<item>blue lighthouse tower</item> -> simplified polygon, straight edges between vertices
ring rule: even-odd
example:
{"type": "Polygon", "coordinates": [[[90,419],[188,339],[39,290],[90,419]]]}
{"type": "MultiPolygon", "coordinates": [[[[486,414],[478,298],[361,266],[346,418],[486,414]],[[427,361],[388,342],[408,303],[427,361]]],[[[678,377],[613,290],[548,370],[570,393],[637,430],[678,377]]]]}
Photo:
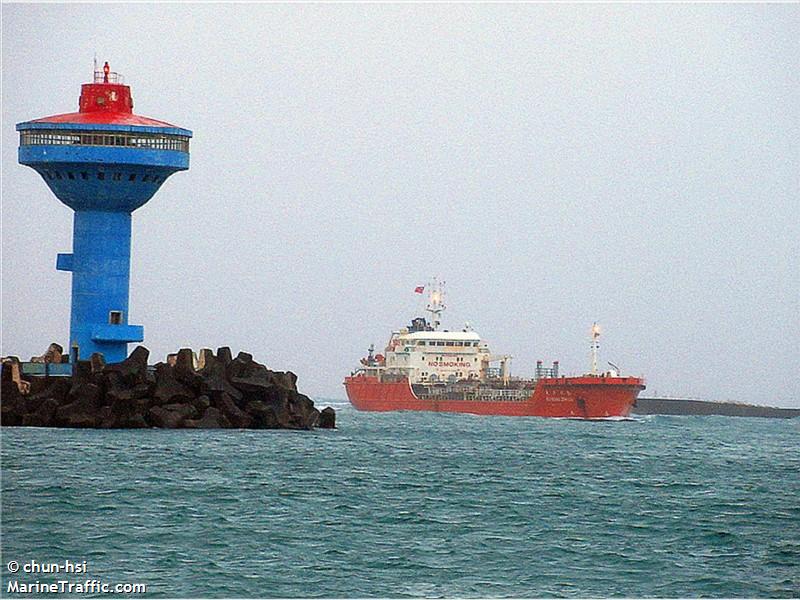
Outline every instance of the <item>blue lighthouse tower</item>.
{"type": "Polygon", "coordinates": [[[16,129],[20,132],[19,163],[33,168],[44,180],[58,199],[74,211],[72,253],[57,255],[57,269],[72,272],[70,335],[71,360],[89,358],[93,352],[102,352],[107,362],[118,362],[127,358],[127,343],[143,341],[143,326],[128,324],[131,234],[131,213],[146,203],[172,173],[189,168],[189,142],[192,132],[161,121],[135,115],[129,86],[105,64],[102,71],[95,70],[93,82],[82,86],[78,112],[47,117],[17,124],[16,129]]]}

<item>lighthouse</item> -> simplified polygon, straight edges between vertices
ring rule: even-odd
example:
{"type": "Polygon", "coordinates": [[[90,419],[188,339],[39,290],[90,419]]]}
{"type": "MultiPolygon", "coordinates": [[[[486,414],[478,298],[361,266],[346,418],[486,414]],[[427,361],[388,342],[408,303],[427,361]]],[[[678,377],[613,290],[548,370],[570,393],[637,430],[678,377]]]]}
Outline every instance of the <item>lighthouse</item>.
{"type": "Polygon", "coordinates": [[[58,199],[74,211],[72,253],[57,254],[56,269],[72,273],[70,330],[70,360],[87,359],[95,352],[103,353],[106,362],[118,362],[127,358],[127,343],[143,341],[143,326],[128,324],[132,212],[148,202],[171,174],[189,168],[189,142],[193,132],[164,122],[134,114],[130,87],[105,63],[102,70],[95,69],[92,83],[82,84],[78,112],[41,118],[16,124],[20,135],[19,162],[34,169],[43,179],[58,199]]]}

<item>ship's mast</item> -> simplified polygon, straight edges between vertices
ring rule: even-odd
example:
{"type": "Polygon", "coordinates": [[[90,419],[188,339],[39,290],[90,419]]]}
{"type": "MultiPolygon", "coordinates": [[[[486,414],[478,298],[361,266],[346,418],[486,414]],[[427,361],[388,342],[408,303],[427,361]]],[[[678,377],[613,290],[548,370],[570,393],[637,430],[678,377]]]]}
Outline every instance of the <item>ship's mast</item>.
{"type": "Polygon", "coordinates": [[[444,282],[439,282],[436,277],[429,286],[430,292],[428,305],[427,305],[425,310],[431,314],[430,323],[433,330],[437,330],[439,325],[441,324],[441,314],[446,307],[444,303],[444,282]]]}
{"type": "Polygon", "coordinates": [[[597,368],[599,345],[598,339],[601,333],[600,326],[594,321],[591,331],[591,342],[590,346],[591,350],[591,375],[597,375],[597,368]]]}

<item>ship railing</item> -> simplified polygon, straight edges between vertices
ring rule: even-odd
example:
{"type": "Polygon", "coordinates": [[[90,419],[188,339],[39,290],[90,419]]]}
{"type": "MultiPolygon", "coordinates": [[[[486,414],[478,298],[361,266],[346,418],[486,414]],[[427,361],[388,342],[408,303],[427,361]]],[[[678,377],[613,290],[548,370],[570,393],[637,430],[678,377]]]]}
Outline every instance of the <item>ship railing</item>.
{"type": "Polygon", "coordinates": [[[559,378],[558,369],[544,368],[536,368],[535,379],[537,380],[545,378],[559,378]]]}
{"type": "Polygon", "coordinates": [[[559,378],[559,362],[555,360],[552,364],[552,367],[544,367],[541,360],[536,362],[535,380],[546,378],[559,378]]]}
{"type": "Polygon", "coordinates": [[[524,400],[530,397],[530,390],[521,390],[515,389],[513,390],[492,390],[488,393],[482,391],[481,396],[487,399],[510,400],[510,401],[519,400],[524,400]]]}
{"type": "Polygon", "coordinates": [[[524,401],[528,399],[532,393],[530,389],[491,389],[463,390],[443,388],[432,388],[423,397],[436,400],[454,400],[477,401],[524,401]]]}

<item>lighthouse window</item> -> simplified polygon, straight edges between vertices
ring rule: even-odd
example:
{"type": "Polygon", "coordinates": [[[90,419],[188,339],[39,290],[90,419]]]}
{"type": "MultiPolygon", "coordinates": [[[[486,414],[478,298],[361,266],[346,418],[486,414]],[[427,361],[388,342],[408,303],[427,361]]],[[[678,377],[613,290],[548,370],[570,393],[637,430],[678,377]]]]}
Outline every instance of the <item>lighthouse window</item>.
{"type": "Polygon", "coordinates": [[[121,180],[121,173],[115,173],[112,178],[114,181],[118,181],[121,180]]]}
{"type": "Polygon", "coordinates": [[[98,172],[97,174],[97,178],[100,180],[104,180],[105,178],[105,173],[103,172],[98,172]]]}
{"type": "Polygon", "coordinates": [[[20,132],[20,145],[56,145],[71,144],[130,147],[137,148],[149,148],[180,151],[189,152],[189,140],[187,136],[157,134],[119,132],[112,134],[100,134],[89,132],[66,133],[62,130],[45,131],[41,130],[30,130],[20,132]]]}
{"type": "Polygon", "coordinates": [[[84,180],[88,179],[88,173],[86,172],[81,172],[81,176],[84,180]]]}
{"type": "Polygon", "coordinates": [[[60,172],[56,171],[55,174],[57,179],[61,180],[62,178],[60,172]]]}
{"type": "Polygon", "coordinates": [[[108,320],[109,324],[114,325],[122,325],[122,310],[113,310],[108,313],[108,320]]]}
{"type": "Polygon", "coordinates": [[[129,181],[135,181],[136,177],[136,174],[130,174],[129,177],[129,181]]]}
{"type": "Polygon", "coordinates": [[[73,173],[72,172],[68,172],[67,174],[69,179],[72,180],[76,179],[75,178],[73,173]]]}
{"type": "Polygon", "coordinates": [[[144,182],[148,182],[150,180],[150,176],[149,174],[145,174],[142,178],[143,183],[144,182]]]}

